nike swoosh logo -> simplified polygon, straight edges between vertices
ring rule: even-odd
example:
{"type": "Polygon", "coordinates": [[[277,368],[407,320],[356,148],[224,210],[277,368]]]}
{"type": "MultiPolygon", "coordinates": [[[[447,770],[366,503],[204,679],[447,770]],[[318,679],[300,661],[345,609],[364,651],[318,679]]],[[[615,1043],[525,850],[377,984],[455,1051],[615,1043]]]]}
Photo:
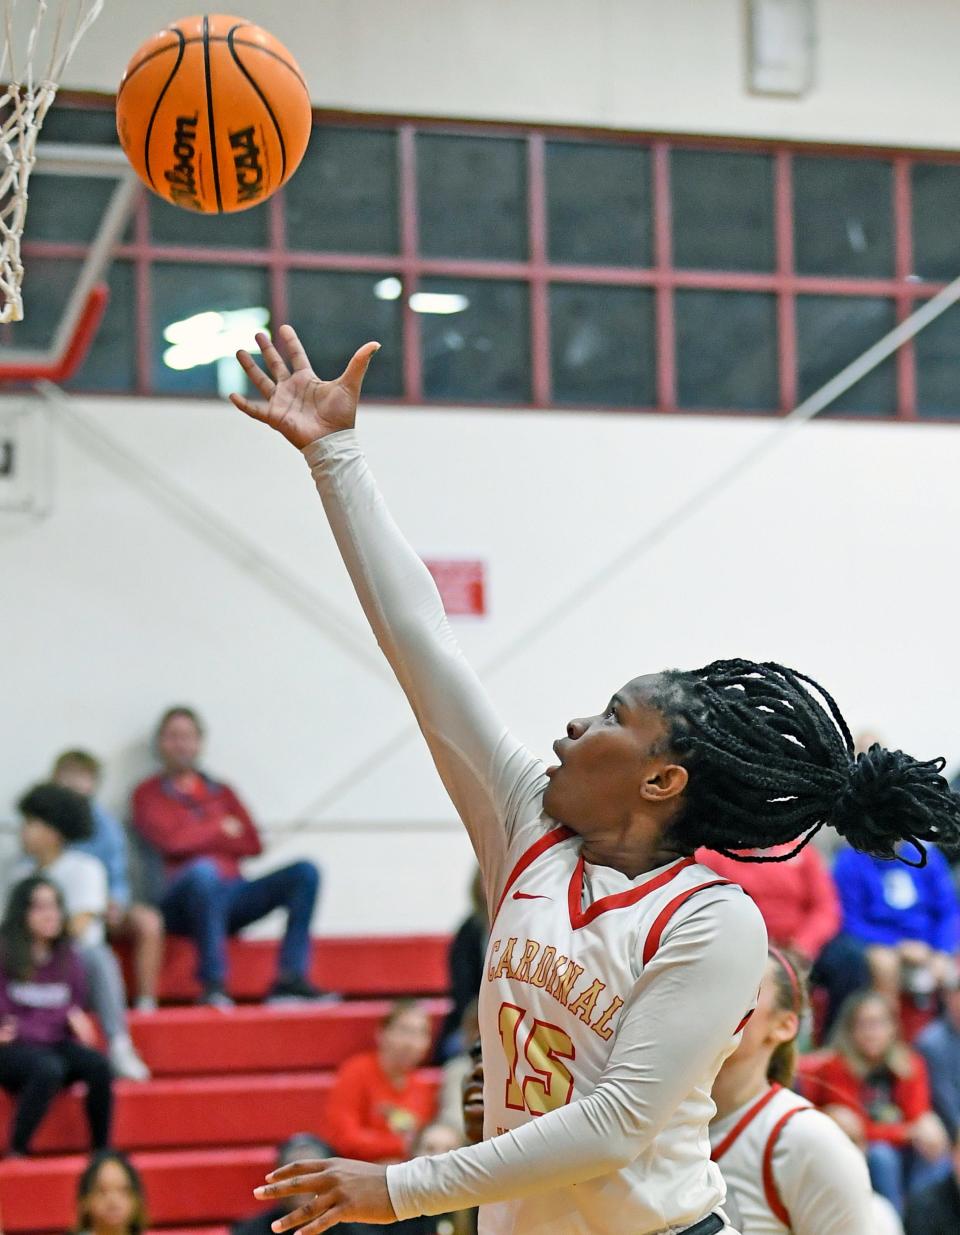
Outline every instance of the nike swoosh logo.
{"type": "Polygon", "coordinates": [[[513,894],[513,899],[517,900],[528,899],[552,899],[551,897],[537,894],[530,894],[519,891],[515,891],[513,894]]]}

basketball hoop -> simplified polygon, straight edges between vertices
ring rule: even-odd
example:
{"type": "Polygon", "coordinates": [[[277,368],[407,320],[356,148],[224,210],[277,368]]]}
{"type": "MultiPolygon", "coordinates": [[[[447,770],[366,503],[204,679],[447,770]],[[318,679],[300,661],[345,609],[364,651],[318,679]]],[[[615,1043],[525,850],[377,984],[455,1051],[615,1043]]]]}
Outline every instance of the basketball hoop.
{"type": "Polygon", "coordinates": [[[47,112],[56,95],[61,76],[76,47],[103,7],[103,0],[2,0],[3,46],[0,61],[0,84],[0,323],[23,320],[21,289],[23,274],[20,243],[26,218],[29,179],[35,163],[37,137],[47,112]]]}

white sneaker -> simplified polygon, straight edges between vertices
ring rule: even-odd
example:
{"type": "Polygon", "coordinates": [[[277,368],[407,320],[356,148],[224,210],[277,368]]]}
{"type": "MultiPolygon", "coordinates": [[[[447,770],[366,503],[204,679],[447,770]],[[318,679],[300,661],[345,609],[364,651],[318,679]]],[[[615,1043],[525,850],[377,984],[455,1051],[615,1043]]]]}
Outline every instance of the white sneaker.
{"type": "Polygon", "coordinates": [[[131,1040],[128,1035],[122,1035],[113,1039],[109,1046],[109,1060],[115,1075],[119,1078],[140,1082],[149,1080],[151,1075],[147,1066],[137,1053],[131,1040]]]}

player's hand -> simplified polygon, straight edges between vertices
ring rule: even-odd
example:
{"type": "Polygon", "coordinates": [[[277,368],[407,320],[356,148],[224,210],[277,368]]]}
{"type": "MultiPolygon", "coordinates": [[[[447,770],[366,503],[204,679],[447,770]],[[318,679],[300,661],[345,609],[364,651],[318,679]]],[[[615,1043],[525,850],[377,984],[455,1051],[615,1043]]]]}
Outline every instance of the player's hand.
{"type": "Polygon", "coordinates": [[[333,1158],[322,1160],[308,1160],[291,1163],[267,1175],[267,1183],[254,1190],[257,1199],[267,1200],[313,1193],[315,1198],[274,1222],[271,1230],[278,1233],[300,1229],[301,1235],[319,1235],[341,1222],[388,1224],[396,1221],[386,1182],[386,1168],[381,1165],[344,1159],[333,1158]]]}
{"type": "Polygon", "coordinates": [[[251,400],[240,394],[230,394],[232,403],[247,415],[269,425],[300,449],[323,436],[354,427],[357,407],[363,380],[371,358],[380,347],[379,343],[367,342],[354,355],[341,376],[332,381],[324,381],[317,377],[294,329],[288,325],[281,325],[277,333],[280,351],[264,332],[255,335],[266,373],[246,350],[237,351],[237,358],[252,384],[263,397],[263,401],[251,400]]]}

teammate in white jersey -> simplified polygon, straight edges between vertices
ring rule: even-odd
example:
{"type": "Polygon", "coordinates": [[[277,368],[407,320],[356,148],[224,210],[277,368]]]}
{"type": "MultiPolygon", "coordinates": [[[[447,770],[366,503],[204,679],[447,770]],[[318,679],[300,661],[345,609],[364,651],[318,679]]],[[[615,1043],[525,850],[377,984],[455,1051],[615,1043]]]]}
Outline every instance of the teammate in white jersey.
{"type": "Polygon", "coordinates": [[[725,1061],[712,1090],[717,1113],[709,1128],[713,1161],[719,1165],[728,1187],[728,1209],[743,1235],[876,1235],[873,1219],[874,1198],[864,1157],[834,1121],[790,1089],[796,1064],[796,1040],[805,1003],[803,978],[792,958],[772,946],[755,1013],[746,1027],[739,1048],[725,1061]]]}
{"type": "Polygon", "coordinates": [[[441,777],[466,827],[480,862],[492,925],[480,1006],[485,1058],[486,1137],[480,1144],[386,1168],[341,1160],[293,1165],[272,1175],[260,1198],[311,1192],[316,1196],[274,1226],[315,1235],[342,1221],[385,1222],[481,1205],[484,1233],[538,1235],[709,1235],[724,1228],[722,1176],[709,1157],[710,1087],[754,1005],[766,961],[766,935],[759,913],[742,891],[693,861],[695,848],[761,848],[808,835],[828,819],[852,841],[892,856],[896,840],[959,833],[960,808],[939,773],[942,763],[924,764],[877,747],[856,763],[849,731],[829,695],[814,696],[803,676],[777,665],[732,661],[635,679],[619,690],[599,715],[573,720],[555,747],[558,762],[548,769],[506,730],[454,640],[431,577],[389,518],[353,431],[362,378],[377,344],[366,344],[335,383],[318,380],[292,328],[279,329],[289,367],[265,334],[256,336],[270,377],[243,351],[237,356],[265,403],[232,395],[236,407],[277,429],[306,454],[335,538],[368,619],[415,712],[441,777]]]}

